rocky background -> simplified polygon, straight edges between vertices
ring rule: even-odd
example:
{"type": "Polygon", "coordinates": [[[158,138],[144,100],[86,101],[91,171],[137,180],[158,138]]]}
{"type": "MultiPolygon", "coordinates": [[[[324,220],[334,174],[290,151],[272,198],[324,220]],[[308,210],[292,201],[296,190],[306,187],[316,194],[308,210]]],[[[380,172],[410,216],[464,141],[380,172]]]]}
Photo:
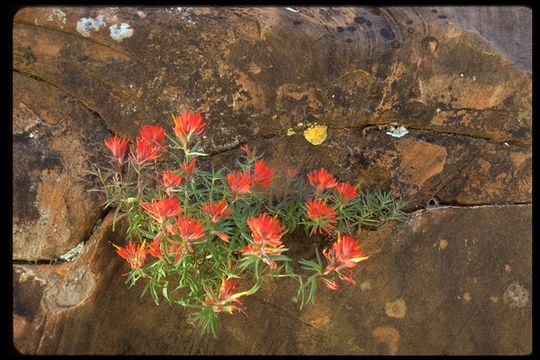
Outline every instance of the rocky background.
{"type": "MultiPolygon", "coordinates": [[[[211,8],[84,8],[26,7],[15,15],[13,27],[13,336],[15,349],[26,354],[527,354],[532,351],[531,325],[532,59],[532,10],[524,7],[317,8],[313,7],[211,8]],[[112,216],[102,210],[102,197],[86,191],[97,183],[82,170],[103,161],[103,140],[116,133],[134,138],[140,124],[157,124],[171,128],[171,114],[187,109],[202,112],[208,124],[204,145],[213,163],[231,165],[242,144],[256,145],[265,152],[270,165],[280,169],[293,165],[303,173],[324,165],[342,180],[363,182],[365,188],[390,190],[408,201],[409,220],[364,233],[372,256],[355,269],[358,286],[342,288],[338,294],[321,288],[315,304],[300,312],[294,301],[295,285],[286,281],[266,282],[259,293],[245,300],[247,314],[221,318],[218,340],[187,325],[181,307],[154,306],[148,298],[138,298],[143,285],[128,289],[124,284],[127,265],[115,254],[110,243],[123,243],[124,231],[121,225],[112,230],[112,216]]],[[[292,235],[285,241],[293,254],[309,256],[315,240],[292,235]]]]}

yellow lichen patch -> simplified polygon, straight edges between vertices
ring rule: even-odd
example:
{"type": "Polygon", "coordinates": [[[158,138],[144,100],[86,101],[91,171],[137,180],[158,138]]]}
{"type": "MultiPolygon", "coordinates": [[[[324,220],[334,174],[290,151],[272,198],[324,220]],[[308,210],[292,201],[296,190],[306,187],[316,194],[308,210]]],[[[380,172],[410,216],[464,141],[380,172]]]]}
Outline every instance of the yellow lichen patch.
{"type": "Polygon", "coordinates": [[[296,133],[292,128],[288,128],[290,129],[287,129],[287,136],[291,136],[295,134],[296,133]]]}
{"type": "Polygon", "coordinates": [[[304,136],[307,141],[314,145],[318,145],[325,141],[327,137],[327,126],[325,125],[311,125],[305,130],[304,131],[304,136]]]}

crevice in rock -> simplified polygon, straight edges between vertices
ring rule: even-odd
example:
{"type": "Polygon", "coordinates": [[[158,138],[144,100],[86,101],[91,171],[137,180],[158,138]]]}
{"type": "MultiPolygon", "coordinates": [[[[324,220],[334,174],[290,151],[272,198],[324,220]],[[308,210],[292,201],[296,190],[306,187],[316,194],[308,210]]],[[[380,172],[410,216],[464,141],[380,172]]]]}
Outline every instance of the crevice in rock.
{"type": "Polygon", "coordinates": [[[409,211],[403,211],[408,215],[412,215],[429,210],[459,209],[489,208],[498,207],[525,206],[529,206],[532,205],[532,202],[517,202],[495,203],[489,203],[467,204],[462,204],[455,202],[439,202],[438,205],[424,207],[409,211]]]}
{"type": "Polygon", "coordinates": [[[39,81],[43,82],[53,87],[64,94],[72,98],[93,115],[99,118],[106,130],[107,130],[112,134],[110,135],[115,135],[114,131],[110,127],[108,123],[102,115],[98,111],[93,109],[83,102],[82,100],[71,94],[57,84],[54,83],[33,73],[28,72],[21,69],[18,69],[14,67],[13,71],[23,76],[39,81]]]}
{"type": "Polygon", "coordinates": [[[93,235],[100,227],[104,219],[111,211],[109,210],[103,210],[99,217],[96,221],[92,226],[87,236],[80,242],[76,246],[69,250],[65,253],[55,258],[45,259],[36,259],[32,260],[18,259],[13,259],[12,262],[15,265],[51,265],[65,263],[74,261],[84,250],[84,248],[89,240],[93,235]]]}
{"type": "Polygon", "coordinates": [[[231,151],[236,149],[246,144],[251,141],[259,139],[263,139],[267,140],[287,136],[283,134],[260,134],[262,135],[258,135],[250,137],[249,137],[241,141],[236,144],[226,147],[220,148],[219,150],[208,152],[209,156],[213,156],[231,151]]]}
{"type": "MultiPolygon", "coordinates": [[[[401,124],[408,130],[422,133],[433,134],[444,136],[456,136],[467,137],[486,141],[493,144],[510,148],[531,148],[532,144],[510,138],[502,139],[494,139],[489,137],[476,134],[452,132],[426,128],[417,127],[413,125],[405,124],[401,124]]],[[[346,127],[339,130],[360,129],[364,133],[373,129],[382,130],[381,127],[393,125],[397,123],[382,123],[378,124],[367,124],[360,127],[346,127]]]]}
{"type": "Polygon", "coordinates": [[[73,36],[79,39],[83,39],[91,42],[106,48],[136,62],[148,67],[156,71],[159,71],[156,67],[141,60],[132,56],[131,54],[125,53],[106,44],[95,40],[90,37],[85,37],[77,35],[77,34],[51,27],[48,27],[40,25],[27,22],[18,21],[14,21],[14,25],[16,24],[26,26],[30,26],[48,30],[61,33],[69,36],[73,36]]]}

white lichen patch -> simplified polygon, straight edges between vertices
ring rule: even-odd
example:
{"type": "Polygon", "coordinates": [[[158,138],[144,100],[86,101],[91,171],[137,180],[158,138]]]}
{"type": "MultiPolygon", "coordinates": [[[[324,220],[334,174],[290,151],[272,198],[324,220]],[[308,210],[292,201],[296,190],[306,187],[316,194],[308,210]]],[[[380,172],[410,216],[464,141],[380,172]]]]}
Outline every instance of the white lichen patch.
{"type": "Polygon", "coordinates": [[[398,124],[389,124],[391,125],[382,126],[382,128],[387,130],[386,134],[391,136],[394,137],[400,138],[407,134],[409,132],[406,128],[406,127],[402,125],[398,126],[398,124]]]}
{"type": "Polygon", "coordinates": [[[293,7],[285,7],[285,9],[292,12],[299,13],[299,10],[293,7]]]}
{"type": "Polygon", "coordinates": [[[64,254],[59,256],[59,259],[68,262],[72,261],[83,251],[84,247],[84,242],[80,242],[80,243],[70,250],[64,254]]]}
{"type": "Polygon", "coordinates": [[[126,23],[123,23],[119,25],[115,24],[110,26],[109,29],[110,33],[110,37],[114,40],[118,42],[122,42],[124,38],[128,38],[132,36],[133,36],[134,30],[130,25],[126,23]]]}
{"type": "Polygon", "coordinates": [[[77,23],[76,30],[83,36],[88,38],[91,34],[91,30],[97,32],[106,25],[105,20],[105,15],[100,15],[95,18],[81,18],[77,23]]]}
{"type": "Polygon", "coordinates": [[[524,287],[518,283],[514,282],[507,288],[503,294],[503,301],[511,308],[519,308],[523,307],[527,305],[529,301],[529,291],[524,287]]]}
{"type": "Polygon", "coordinates": [[[63,24],[66,24],[67,17],[65,13],[62,10],[58,9],[53,9],[51,14],[48,16],[47,21],[53,21],[54,19],[55,18],[63,24]]]}

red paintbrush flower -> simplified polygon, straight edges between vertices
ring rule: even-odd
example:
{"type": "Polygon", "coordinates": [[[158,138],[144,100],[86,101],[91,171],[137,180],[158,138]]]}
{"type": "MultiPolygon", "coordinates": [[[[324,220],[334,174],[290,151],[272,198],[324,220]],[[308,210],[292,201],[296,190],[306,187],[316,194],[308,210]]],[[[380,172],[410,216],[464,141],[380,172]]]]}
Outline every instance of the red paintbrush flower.
{"type": "Polygon", "coordinates": [[[250,190],[253,182],[250,173],[246,171],[243,175],[240,171],[232,171],[227,177],[227,182],[230,188],[233,193],[248,193],[250,190]]]}
{"type": "Polygon", "coordinates": [[[212,288],[207,295],[207,299],[203,303],[206,305],[212,305],[213,311],[218,313],[221,312],[228,312],[230,315],[236,311],[241,310],[241,302],[239,298],[244,294],[242,293],[238,293],[237,289],[239,285],[239,281],[236,279],[228,279],[224,276],[223,276],[218,296],[216,297],[212,288]]]}
{"type": "Polygon", "coordinates": [[[319,229],[319,233],[322,233],[321,229],[329,233],[333,227],[337,222],[337,220],[335,220],[336,212],[333,208],[326,205],[322,200],[318,199],[311,199],[306,202],[307,216],[314,221],[319,229]]]}
{"type": "Polygon", "coordinates": [[[253,182],[254,182],[262,186],[267,186],[271,184],[272,180],[273,170],[268,167],[264,160],[256,160],[254,166],[253,182]]]}
{"type": "Polygon", "coordinates": [[[342,201],[343,202],[347,202],[355,198],[357,194],[357,191],[355,187],[350,184],[346,182],[345,182],[338,184],[336,187],[336,189],[339,194],[342,201]]]}
{"type": "Polygon", "coordinates": [[[167,170],[163,172],[162,176],[162,180],[165,190],[167,194],[170,194],[170,192],[175,186],[179,186],[182,182],[182,177],[179,175],[172,171],[167,170]]]}
{"type": "Polygon", "coordinates": [[[309,182],[312,186],[316,187],[318,193],[325,189],[331,188],[337,186],[337,182],[333,175],[329,173],[325,168],[319,168],[321,169],[311,171],[307,175],[309,182]]]}
{"type": "Polygon", "coordinates": [[[126,150],[128,144],[128,140],[123,138],[116,135],[111,138],[104,141],[105,145],[111,150],[114,160],[115,158],[119,163],[122,166],[123,162],[126,150]]]}
{"type": "MultiPolygon", "coordinates": [[[[323,250],[323,255],[328,259],[328,264],[325,270],[324,274],[328,274],[332,271],[338,271],[341,269],[354,267],[359,262],[368,258],[361,248],[360,242],[347,235],[343,235],[336,240],[331,247],[323,250]]],[[[340,276],[340,278],[353,283],[352,274],[348,276],[340,276]]]]}
{"type": "Polygon", "coordinates": [[[254,244],[248,244],[241,249],[242,254],[251,254],[259,257],[273,269],[277,267],[276,262],[268,255],[278,255],[286,250],[280,240],[284,233],[285,226],[280,226],[279,222],[276,218],[272,218],[264,213],[256,217],[251,217],[247,219],[247,223],[251,231],[254,244]]]}
{"type": "Polygon", "coordinates": [[[335,291],[339,289],[339,285],[337,284],[335,280],[330,280],[325,278],[321,278],[326,286],[330,289],[335,291]]]}
{"type": "Polygon", "coordinates": [[[145,249],[144,244],[134,245],[131,239],[126,247],[120,247],[113,244],[116,249],[117,254],[124,259],[129,263],[132,269],[139,269],[144,264],[146,257],[146,253],[145,249]]]}
{"type": "Polygon", "coordinates": [[[183,209],[180,208],[179,201],[175,196],[170,198],[158,199],[154,199],[152,203],[146,202],[140,203],[141,207],[152,215],[158,222],[162,223],[169,218],[183,213],[183,209]]]}
{"type": "Polygon", "coordinates": [[[162,258],[163,252],[162,254],[161,245],[161,237],[156,237],[156,239],[149,245],[147,249],[147,253],[156,258],[162,258]]]}
{"type": "Polygon", "coordinates": [[[225,199],[218,202],[213,202],[209,201],[198,207],[211,218],[213,223],[217,223],[223,218],[231,215],[232,211],[228,207],[228,205],[225,199]]]}
{"type": "Polygon", "coordinates": [[[182,169],[185,174],[187,178],[191,176],[193,172],[196,165],[196,158],[192,158],[192,160],[187,164],[184,163],[180,164],[180,168],[182,169]]]}
{"type": "Polygon", "coordinates": [[[229,242],[230,238],[226,233],[219,231],[214,230],[210,232],[212,233],[211,234],[215,235],[222,240],[226,242],[229,242]]]}
{"type": "Polygon", "coordinates": [[[161,149],[163,145],[161,144],[165,137],[165,129],[160,126],[154,125],[142,125],[140,128],[140,137],[145,140],[148,144],[161,149]]]}
{"type": "Polygon", "coordinates": [[[138,137],[136,143],[136,152],[135,156],[132,155],[136,162],[140,164],[146,161],[158,159],[162,155],[158,149],[147,142],[142,138],[138,137]]]}
{"type": "Polygon", "coordinates": [[[176,221],[177,227],[178,225],[179,232],[181,236],[184,241],[189,242],[193,240],[198,239],[205,236],[204,226],[198,221],[196,219],[192,219],[188,217],[179,217],[176,221]]]}
{"type": "Polygon", "coordinates": [[[251,150],[247,144],[246,144],[242,146],[241,145],[241,150],[249,157],[253,157],[255,154],[257,150],[257,147],[255,147],[252,149],[251,150]]]}
{"type": "Polygon", "coordinates": [[[277,247],[283,244],[280,240],[284,233],[285,226],[280,226],[278,219],[270,217],[268,214],[264,213],[256,217],[251,217],[247,219],[247,223],[251,231],[253,240],[257,244],[264,245],[268,245],[272,247],[277,247]]]}
{"type": "Polygon", "coordinates": [[[194,113],[190,111],[185,111],[173,118],[175,126],[173,130],[178,139],[182,142],[183,146],[186,147],[189,142],[191,137],[194,133],[198,135],[202,134],[206,125],[206,124],[202,119],[202,115],[199,113],[194,113]]]}

